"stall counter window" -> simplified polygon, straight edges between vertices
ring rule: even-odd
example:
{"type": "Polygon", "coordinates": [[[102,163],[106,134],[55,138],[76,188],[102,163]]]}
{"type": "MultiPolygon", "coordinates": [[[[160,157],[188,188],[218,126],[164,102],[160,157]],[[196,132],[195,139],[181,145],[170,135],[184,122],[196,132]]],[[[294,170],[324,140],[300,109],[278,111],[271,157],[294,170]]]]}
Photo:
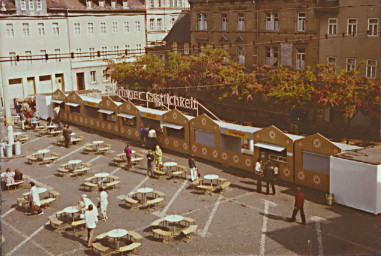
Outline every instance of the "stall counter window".
{"type": "Polygon", "coordinates": [[[68,104],[70,111],[70,113],[76,113],[80,114],[80,109],[79,104],[70,102],[66,103],[67,106],[68,104]]]}
{"type": "Polygon", "coordinates": [[[169,123],[164,123],[163,125],[166,129],[167,136],[174,138],[183,139],[185,138],[185,134],[184,127],[180,125],[169,123]]]}
{"type": "Polygon", "coordinates": [[[128,114],[122,113],[116,115],[120,117],[121,117],[123,126],[127,126],[129,127],[136,128],[137,123],[136,118],[136,116],[128,114]]]}
{"type": "Polygon", "coordinates": [[[84,116],[92,118],[99,119],[99,117],[98,108],[90,106],[88,106],[84,105],[84,116]]]}

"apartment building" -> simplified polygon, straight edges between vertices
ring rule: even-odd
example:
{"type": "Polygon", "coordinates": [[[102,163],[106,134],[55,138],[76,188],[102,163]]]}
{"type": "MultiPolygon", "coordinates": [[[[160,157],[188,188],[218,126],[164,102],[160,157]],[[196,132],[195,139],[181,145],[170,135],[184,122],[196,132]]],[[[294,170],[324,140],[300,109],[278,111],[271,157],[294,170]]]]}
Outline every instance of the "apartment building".
{"type": "Polygon", "coordinates": [[[127,61],[133,61],[137,55],[144,54],[146,45],[146,36],[145,9],[144,4],[139,0],[58,0],[54,1],[40,0],[11,0],[1,1],[0,18],[0,54],[2,62],[0,62],[1,82],[1,103],[4,104],[3,96],[5,91],[10,100],[14,98],[24,98],[35,94],[52,92],[59,88],[65,91],[88,89],[98,89],[104,92],[112,85],[106,70],[108,59],[115,59],[122,56],[128,56],[127,61]]]}
{"type": "Polygon", "coordinates": [[[153,47],[162,45],[164,37],[166,36],[173,26],[183,10],[189,10],[190,6],[188,0],[145,0],[145,5],[147,16],[146,20],[147,24],[147,47],[153,47]]]}
{"type": "Polygon", "coordinates": [[[350,71],[357,68],[361,75],[371,78],[379,77],[380,71],[380,29],[379,25],[380,7],[380,2],[377,0],[364,0],[360,1],[352,0],[339,0],[322,3],[319,7],[319,32],[320,36],[319,45],[319,63],[334,63],[338,68],[350,71]]]}

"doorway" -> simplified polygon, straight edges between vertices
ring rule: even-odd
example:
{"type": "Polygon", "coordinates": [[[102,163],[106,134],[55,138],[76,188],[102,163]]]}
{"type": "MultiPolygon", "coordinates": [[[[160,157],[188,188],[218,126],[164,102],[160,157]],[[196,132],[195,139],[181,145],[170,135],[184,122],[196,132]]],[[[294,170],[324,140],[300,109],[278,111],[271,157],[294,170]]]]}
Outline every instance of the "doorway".
{"type": "Polygon", "coordinates": [[[65,90],[64,78],[64,74],[55,74],[55,81],[58,89],[59,89],[64,92],[65,90]]]}
{"type": "Polygon", "coordinates": [[[77,82],[77,86],[78,90],[85,90],[85,85],[84,72],[80,72],[82,73],[76,73],[77,82]]]}
{"type": "Polygon", "coordinates": [[[31,95],[35,95],[36,92],[35,77],[28,77],[27,80],[27,88],[26,93],[28,96],[31,95]]]}

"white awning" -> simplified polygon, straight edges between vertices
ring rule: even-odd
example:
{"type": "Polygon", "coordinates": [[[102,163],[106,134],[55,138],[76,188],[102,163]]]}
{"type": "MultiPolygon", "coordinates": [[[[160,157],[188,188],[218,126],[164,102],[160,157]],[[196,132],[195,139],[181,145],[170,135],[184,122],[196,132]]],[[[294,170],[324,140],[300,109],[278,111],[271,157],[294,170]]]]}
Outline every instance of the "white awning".
{"type": "Polygon", "coordinates": [[[78,107],[79,105],[80,104],[69,102],[68,102],[64,104],[74,107],[78,107]]]}
{"type": "Polygon", "coordinates": [[[175,124],[169,123],[164,123],[163,126],[170,128],[179,130],[183,128],[183,126],[175,124]]]}
{"type": "Polygon", "coordinates": [[[53,99],[52,101],[53,103],[57,103],[60,104],[64,102],[61,100],[57,100],[53,99]]]}
{"type": "Polygon", "coordinates": [[[118,114],[117,115],[117,116],[124,117],[124,118],[131,119],[135,118],[135,116],[133,115],[122,113],[118,114]]]}
{"type": "Polygon", "coordinates": [[[275,151],[280,152],[286,149],[285,148],[285,147],[275,145],[262,142],[260,142],[255,144],[254,145],[254,146],[267,149],[275,151]]]}
{"type": "Polygon", "coordinates": [[[109,115],[114,113],[115,112],[111,110],[101,109],[100,109],[96,111],[99,111],[97,112],[103,113],[109,115]]]}

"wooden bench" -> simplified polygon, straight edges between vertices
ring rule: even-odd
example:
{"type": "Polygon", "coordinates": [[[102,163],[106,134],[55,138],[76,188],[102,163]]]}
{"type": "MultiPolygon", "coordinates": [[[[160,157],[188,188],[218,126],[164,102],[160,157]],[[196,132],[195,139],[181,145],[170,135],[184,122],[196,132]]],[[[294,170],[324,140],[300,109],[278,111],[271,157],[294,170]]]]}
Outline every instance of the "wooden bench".
{"type": "Polygon", "coordinates": [[[120,180],[114,180],[114,181],[107,183],[106,184],[106,189],[113,189],[120,185],[120,180]]]}
{"type": "Polygon", "coordinates": [[[96,184],[89,182],[84,182],[83,187],[84,185],[84,189],[86,189],[90,191],[93,191],[97,189],[98,188],[98,184],[96,184]]]}
{"type": "Polygon", "coordinates": [[[107,176],[106,178],[109,182],[116,181],[120,181],[120,177],[111,175],[107,176]]]}
{"type": "Polygon", "coordinates": [[[159,176],[157,177],[164,177],[166,174],[167,173],[158,169],[155,169],[153,173],[157,175],[159,176]]]}
{"type": "Polygon", "coordinates": [[[121,153],[121,154],[116,155],[113,159],[114,164],[119,167],[120,167],[126,164],[126,159],[124,159],[125,153],[121,153]]]}
{"type": "Polygon", "coordinates": [[[156,198],[154,199],[148,200],[146,203],[147,208],[150,209],[152,205],[153,206],[156,206],[163,201],[164,201],[164,198],[156,198]]]}
{"type": "Polygon", "coordinates": [[[87,177],[89,178],[86,178],[85,177],[84,182],[90,182],[90,183],[94,181],[92,180],[97,180],[97,178],[95,177],[87,177]]]}
{"type": "Polygon", "coordinates": [[[220,184],[226,181],[226,179],[224,178],[218,178],[217,181],[218,184],[220,184]]]}
{"type": "Polygon", "coordinates": [[[80,135],[77,136],[73,138],[71,138],[71,143],[73,144],[77,144],[81,142],[84,138],[84,136],[78,136],[80,135]]]}
{"type": "Polygon", "coordinates": [[[95,241],[101,240],[108,237],[108,232],[104,232],[106,233],[99,234],[99,235],[95,237],[95,241]]]}
{"type": "Polygon", "coordinates": [[[121,253],[122,256],[124,252],[131,252],[136,249],[140,247],[141,245],[141,243],[137,243],[135,242],[126,246],[120,247],[117,251],[117,252],[121,253]]]}
{"type": "Polygon", "coordinates": [[[128,206],[136,208],[137,204],[138,206],[139,201],[134,199],[130,197],[126,197],[125,200],[125,201],[128,206]]]}
{"type": "Polygon", "coordinates": [[[161,198],[165,198],[166,194],[162,192],[155,190],[153,190],[152,193],[155,198],[160,197],[161,198]]]}
{"type": "Polygon", "coordinates": [[[54,198],[46,198],[48,199],[44,199],[40,200],[40,206],[42,207],[46,206],[44,207],[48,206],[56,201],[56,199],[54,198]]]}
{"type": "Polygon", "coordinates": [[[57,138],[57,145],[60,146],[64,146],[65,144],[65,140],[64,136],[61,136],[57,138]]]}
{"type": "Polygon", "coordinates": [[[201,185],[203,181],[203,179],[197,179],[193,181],[192,182],[194,188],[199,185],[201,185]]]}
{"type": "Polygon", "coordinates": [[[20,185],[24,184],[24,181],[17,181],[19,182],[15,182],[12,184],[6,184],[6,186],[8,190],[12,188],[13,187],[15,189],[20,187],[20,185]]]}
{"type": "Polygon", "coordinates": [[[143,157],[132,157],[131,160],[131,164],[133,165],[137,165],[142,163],[144,159],[143,157]]]}
{"type": "Polygon", "coordinates": [[[214,190],[214,187],[210,185],[199,185],[197,186],[196,187],[196,192],[200,192],[200,191],[204,193],[204,195],[206,191],[211,192],[215,191],[214,190]]]}
{"type": "Polygon", "coordinates": [[[185,225],[188,226],[193,223],[195,223],[195,220],[189,217],[183,217],[183,220],[181,221],[184,221],[185,225]]]}
{"type": "Polygon", "coordinates": [[[150,226],[151,228],[158,227],[163,223],[164,223],[166,222],[164,218],[156,220],[150,224],[150,226]]]}
{"type": "Polygon", "coordinates": [[[52,152],[52,156],[48,157],[44,157],[42,160],[41,164],[48,164],[56,162],[58,159],[58,157],[54,155],[53,154],[52,152]]]}
{"type": "Polygon", "coordinates": [[[31,156],[27,156],[28,164],[32,164],[31,165],[39,161],[38,160],[38,159],[36,155],[29,155],[31,156]]]}
{"type": "Polygon", "coordinates": [[[92,251],[96,254],[98,254],[102,256],[104,255],[108,255],[110,253],[111,249],[111,248],[108,247],[103,245],[100,243],[93,243],[92,246],[93,244],[92,251]]]}
{"type": "Polygon", "coordinates": [[[61,211],[57,211],[55,214],[56,218],[65,217],[66,216],[66,212],[64,210],[59,210],[61,211]]]}
{"type": "Polygon", "coordinates": [[[190,226],[182,230],[181,233],[184,234],[185,237],[188,238],[190,234],[196,232],[198,225],[190,225],[190,226]]]}
{"type": "Polygon", "coordinates": [[[85,223],[86,224],[85,220],[76,220],[78,221],[73,221],[71,224],[72,229],[73,227],[73,231],[75,234],[75,228],[78,227],[82,227],[80,228],[84,227],[85,223]]]}
{"type": "Polygon", "coordinates": [[[72,174],[70,175],[73,176],[85,175],[87,172],[88,171],[91,169],[87,167],[84,167],[79,169],[74,170],[72,174]]]}
{"type": "Polygon", "coordinates": [[[61,176],[69,176],[70,174],[70,170],[69,170],[61,167],[57,169],[57,174],[61,176]]]}
{"type": "Polygon", "coordinates": [[[84,167],[88,167],[89,168],[93,165],[89,163],[83,163],[85,162],[81,163],[81,167],[83,168],[84,167]]]}
{"type": "Polygon", "coordinates": [[[175,181],[177,176],[179,179],[182,175],[184,178],[184,173],[185,175],[185,180],[186,178],[186,172],[184,171],[174,171],[176,172],[172,172],[171,175],[174,179],[175,181]]]}
{"type": "Polygon", "coordinates": [[[17,205],[20,207],[24,207],[22,208],[27,209],[29,206],[29,201],[24,198],[17,198],[17,205]]]}
{"type": "Polygon", "coordinates": [[[63,226],[64,222],[60,220],[56,217],[51,217],[49,223],[50,221],[50,226],[54,229],[60,231],[62,231],[63,226]]]}
{"type": "Polygon", "coordinates": [[[134,231],[128,231],[127,238],[130,240],[136,242],[134,241],[142,240],[143,238],[140,234],[134,231]]]}
{"type": "Polygon", "coordinates": [[[96,152],[95,147],[94,149],[95,145],[93,144],[89,144],[85,146],[83,154],[84,153],[86,154],[96,152]]]}
{"type": "Polygon", "coordinates": [[[60,193],[54,190],[49,190],[51,191],[48,191],[49,196],[53,198],[60,199],[61,195],[60,193]]]}
{"type": "Polygon", "coordinates": [[[172,237],[172,232],[168,231],[165,231],[161,229],[154,229],[153,228],[152,233],[155,238],[155,234],[156,234],[160,237],[158,238],[164,240],[165,237],[169,238],[168,239],[172,237]]]}
{"type": "Polygon", "coordinates": [[[222,193],[223,193],[227,190],[225,189],[231,185],[231,182],[225,182],[218,187],[220,188],[222,193]]]}

